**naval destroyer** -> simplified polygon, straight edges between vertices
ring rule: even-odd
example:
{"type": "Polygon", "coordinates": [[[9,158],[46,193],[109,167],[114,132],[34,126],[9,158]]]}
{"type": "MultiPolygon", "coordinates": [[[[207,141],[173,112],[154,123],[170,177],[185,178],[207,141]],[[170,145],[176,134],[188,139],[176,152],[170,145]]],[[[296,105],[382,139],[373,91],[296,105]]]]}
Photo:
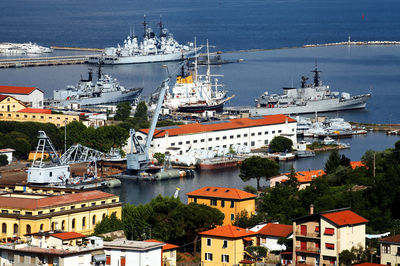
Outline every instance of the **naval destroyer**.
{"type": "Polygon", "coordinates": [[[256,99],[256,107],[232,107],[226,108],[229,113],[233,114],[248,113],[253,116],[258,116],[280,114],[300,114],[322,112],[336,111],[365,108],[368,100],[371,96],[371,93],[353,96],[345,92],[331,92],[328,85],[323,85],[320,79],[320,71],[316,68],[310,72],[314,73],[313,83],[307,84],[308,77],[303,76],[301,79],[301,88],[293,88],[283,87],[283,95],[269,94],[268,91],[264,92],[261,96],[256,99]]]}
{"type": "Polygon", "coordinates": [[[74,109],[74,105],[78,109],[82,106],[94,106],[104,104],[115,104],[121,102],[132,102],[137,99],[144,88],[126,88],[120,84],[115,78],[107,74],[103,74],[101,68],[101,64],[99,64],[98,73],[98,78],[96,82],[93,79],[93,73],[90,69],[88,79],[81,79],[77,86],[67,86],[67,89],[63,90],[54,90],[53,95],[53,99],[45,104],[56,107],[61,107],[69,109],[74,109]]]}
{"type": "Polygon", "coordinates": [[[179,44],[168,31],[164,26],[160,18],[159,26],[160,28],[160,35],[157,37],[153,30],[149,27],[144,16],[144,31],[143,42],[139,44],[137,36],[133,33],[130,34],[124,42],[123,46],[112,47],[106,48],[101,56],[90,56],[87,62],[95,64],[101,62],[108,65],[126,64],[150,63],[154,62],[177,61],[193,58],[199,56],[201,48],[198,48],[191,42],[186,45],[179,44]]]}

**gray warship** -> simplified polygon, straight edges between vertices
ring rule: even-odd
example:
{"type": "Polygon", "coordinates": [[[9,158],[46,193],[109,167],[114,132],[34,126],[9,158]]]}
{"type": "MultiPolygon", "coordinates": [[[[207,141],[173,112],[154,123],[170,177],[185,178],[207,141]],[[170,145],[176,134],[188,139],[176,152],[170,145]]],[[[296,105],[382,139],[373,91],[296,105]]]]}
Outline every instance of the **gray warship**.
{"type": "Polygon", "coordinates": [[[109,75],[102,73],[101,64],[99,64],[98,71],[98,78],[96,82],[93,81],[93,74],[92,70],[89,70],[88,79],[81,79],[77,86],[67,86],[67,89],[63,90],[54,90],[53,95],[53,99],[48,102],[47,104],[54,107],[63,107],[69,109],[74,109],[70,106],[87,107],[105,104],[115,104],[121,102],[134,102],[142,92],[143,88],[126,88],[120,85],[116,79],[109,75]]]}
{"type": "Polygon", "coordinates": [[[226,108],[227,112],[233,114],[248,113],[253,116],[258,116],[280,114],[303,114],[308,113],[337,111],[355,109],[360,109],[365,108],[368,100],[371,96],[371,93],[353,96],[345,92],[331,92],[328,85],[323,85],[320,79],[320,72],[316,66],[314,70],[311,71],[314,75],[313,83],[307,84],[308,77],[303,76],[301,79],[301,88],[295,88],[283,87],[283,95],[269,94],[268,91],[264,92],[261,96],[256,99],[256,107],[230,107],[226,108]]]}

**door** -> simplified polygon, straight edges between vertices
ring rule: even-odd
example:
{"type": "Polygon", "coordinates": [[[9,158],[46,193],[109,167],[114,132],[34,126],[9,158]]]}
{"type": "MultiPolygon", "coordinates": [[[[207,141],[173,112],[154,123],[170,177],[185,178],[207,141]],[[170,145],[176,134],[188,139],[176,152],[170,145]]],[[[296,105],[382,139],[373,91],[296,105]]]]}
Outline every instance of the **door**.
{"type": "Polygon", "coordinates": [[[301,243],[301,250],[306,250],[307,248],[307,242],[305,241],[301,241],[300,245],[301,243]]]}
{"type": "Polygon", "coordinates": [[[305,225],[301,225],[301,235],[307,235],[307,226],[305,225]]]}

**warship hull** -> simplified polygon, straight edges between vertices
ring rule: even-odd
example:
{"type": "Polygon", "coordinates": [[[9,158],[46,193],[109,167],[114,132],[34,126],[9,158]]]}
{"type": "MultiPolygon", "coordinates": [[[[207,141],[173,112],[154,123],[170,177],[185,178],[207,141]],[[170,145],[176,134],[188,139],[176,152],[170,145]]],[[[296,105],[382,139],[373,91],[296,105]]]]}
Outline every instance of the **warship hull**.
{"type": "Polygon", "coordinates": [[[259,116],[281,114],[289,115],[292,114],[301,114],[327,112],[347,110],[358,109],[365,109],[367,102],[371,95],[369,94],[362,95],[356,96],[350,99],[343,100],[337,99],[330,99],[314,101],[309,101],[304,105],[298,106],[276,107],[277,108],[272,107],[268,108],[260,107],[236,107],[226,108],[227,111],[232,114],[247,113],[251,114],[253,116],[259,116]]]}
{"type": "Polygon", "coordinates": [[[103,64],[108,65],[131,64],[154,63],[158,62],[179,61],[194,58],[200,55],[200,49],[195,50],[189,51],[182,53],[163,54],[147,55],[123,56],[107,56],[105,55],[97,57],[91,57],[88,59],[88,63],[93,64],[98,64],[100,60],[103,64]]]}
{"type": "Polygon", "coordinates": [[[143,88],[137,88],[139,89],[134,89],[127,91],[122,92],[120,91],[116,91],[103,93],[99,96],[88,97],[76,99],[64,100],[59,101],[54,99],[49,105],[56,106],[67,106],[73,104],[78,104],[81,106],[92,106],[106,104],[113,104],[123,102],[131,102],[137,98],[142,92],[143,88]]]}

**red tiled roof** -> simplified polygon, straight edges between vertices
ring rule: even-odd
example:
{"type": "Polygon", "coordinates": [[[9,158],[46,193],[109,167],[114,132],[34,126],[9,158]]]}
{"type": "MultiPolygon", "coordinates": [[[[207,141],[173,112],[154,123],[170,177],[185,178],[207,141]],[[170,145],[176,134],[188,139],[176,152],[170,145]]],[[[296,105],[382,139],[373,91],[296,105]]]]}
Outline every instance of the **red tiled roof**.
{"type": "Polygon", "coordinates": [[[366,223],[369,221],[350,210],[342,210],[344,211],[339,211],[321,214],[321,216],[329,220],[339,226],[355,224],[359,224],[366,223]]]}
{"type": "Polygon", "coordinates": [[[186,195],[191,196],[196,196],[212,198],[216,198],[237,199],[249,199],[254,198],[257,196],[239,189],[234,188],[216,187],[211,187],[207,186],[188,193],[186,193],[186,195]]]}
{"type": "Polygon", "coordinates": [[[115,195],[100,191],[87,191],[83,192],[65,195],[55,196],[51,196],[43,198],[35,199],[24,198],[12,197],[0,197],[0,208],[7,208],[28,209],[32,210],[54,206],[63,205],[74,203],[100,199],[107,198],[115,196],[115,195]]]}
{"type": "MultiPolygon", "coordinates": [[[[172,128],[164,129],[156,129],[153,138],[157,138],[164,137],[167,132],[169,136],[183,135],[188,134],[192,134],[213,131],[217,131],[258,126],[267,125],[280,124],[285,123],[286,119],[290,123],[297,121],[284,115],[271,115],[258,118],[255,117],[251,118],[245,118],[233,119],[221,121],[217,121],[214,123],[195,123],[183,125],[177,125],[172,128]]],[[[139,131],[148,135],[149,129],[140,129],[139,131]]]]}
{"type": "Polygon", "coordinates": [[[8,95],[0,95],[0,102],[7,98],[8,97],[12,97],[8,95]]]}
{"type": "Polygon", "coordinates": [[[29,94],[33,92],[33,91],[37,89],[42,92],[41,90],[35,87],[30,87],[12,86],[0,86],[0,93],[13,94],[29,94]]]}
{"type": "MultiPolygon", "coordinates": [[[[320,169],[321,170],[318,170],[302,171],[296,172],[296,176],[297,180],[301,183],[308,183],[315,179],[317,177],[319,177],[326,174],[324,171],[324,170],[320,169]]],[[[287,173],[285,175],[287,176],[291,173],[287,173]]],[[[287,179],[285,180],[283,180],[283,182],[287,181],[287,179]]]]}
{"type": "Polygon", "coordinates": [[[28,113],[38,113],[47,114],[51,114],[51,110],[47,109],[30,108],[25,108],[20,110],[17,112],[28,113]]]}
{"type": "Polygon", "coordinates": [[[378,240],[380,242],[387,242],[396,243],[400,243],[400,234],[398,235],[396,235],[383,238],[378,240]]]}
{"type": "Polygon", "coordinates": [[[361,161],[351,161],[350,164],[351,168],[354,169],[360,167],[365,167],[365,164],[361,161]]]}
{"type": "Polygon", "coordinates": [[[270,223],[262,227],[258,232],[258,234],[268,236],[284,237],[288,237],[293,231],[293,226],[289,225],[281,224],[276,224],[270,223]]]}
{"type": "Polygon", "coordinates": [[[64,232],[60,233],[55,233],[50,235],[50,236],[63,240],[70,240],[82,238],[86,237],[85,235],[75,232],[64,232]]]}
{"type": "Polygon", "coordinates": [[[162,248],[162,251],[165,251],[179,248],[179,246],[167,243],[162,242],[154,239],[149,239],[151,240],[143,240],[146,242],[164,243],[165,244],[162,248]]]}
{"type": "Polygon", "coordinates": [[[227,225],[225,226],[217,227],[217,228],[206,231],[199,233],[200,235],[211,236],[223,237],[232,238],[243,238],[256,235],[257,233],[253,231],[241,228],[236,226],[231,225],[227,225]]]}

